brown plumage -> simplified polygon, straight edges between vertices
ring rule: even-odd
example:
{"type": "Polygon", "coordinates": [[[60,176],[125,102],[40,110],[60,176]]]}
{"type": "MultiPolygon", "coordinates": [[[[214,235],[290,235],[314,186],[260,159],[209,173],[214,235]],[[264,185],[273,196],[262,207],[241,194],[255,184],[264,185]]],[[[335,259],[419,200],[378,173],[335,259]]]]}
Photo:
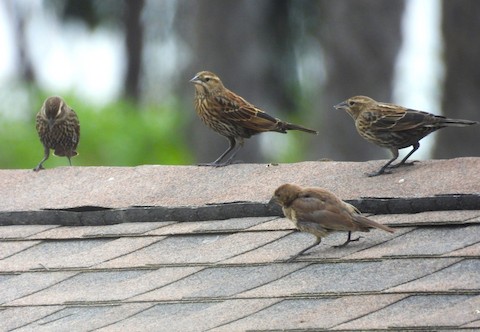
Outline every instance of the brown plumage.
{"type": "Polygon", "coordinates": [[[43,168],[43,164],[49,157],[50,149],[54,149],[54,154],[58,156],[66,156],[71,166],[71,157],[78,155],[76,149],[79,142],[80,134],[80,127],[78,118],[76,114],[65,102],[62,98],[55,96],[46,99],[36,117],[36,127],[40,140],[44,147],[44,157],[38,165],[33,170],[38,171],[43,168]]]}
{"type": "Polygon", "coordinates": [[[284,184],[276,189],[271,201],[277,202],[282,208],[284,215],[293,222],[300,231],[310,233],[316,236],[317,240],[314,244],[304,249],[290,259],[291,260],[297,257],[321,242],[321,238],[326,236],[332,232],[339,231],[348,231],[348,236],[347,241],[341,245],[335,247],[341,247],[346,245],[350,242],[359,240],[359,238],[351,239],[351,232],[356,231],[365,232],[369,232],[370,228],[376,228],[393,233],[394,229],[371,220],[361,215],[360,211],[353,206],[343,201],[327,190],[320,188],[302,188],[296,185],[290,184],[284,184]]]}
{"type": "Polygon", "coordinates": [[[216,132],[228,139],[229,143],[229,147],[218,159],[211,163],[203,165],[216,166],[224,166],[231,163],[235,155],[244,143],[244,139],[263,132],[274,131],[274,132],[285,133],[289,130],[298,130],[314,134],[318,134],[316,131],[297,125],[282,121],[267,114],[241,97],[224,87],[223,83],[218,76],[211,72],[203,71],[198,73],[190,80],[195,86],[195,98],[194,103],[196,112],[204,123],[216,132]],[[224,157],[231,152],[230,156],[225,162],[221,162],[224,157]]]}
{"type": "Polygon", "coordinates": [[[391,150],[393,157],[378,171],[367,175],[374,176],[385,173],[389,173],[386,168],[392,168],[405,165],[413,165],[405,161],[420,147],[419,141],[426,136],[439,129],[446,127],[465,127],[479,123],[475,121],[448,118],[421,111],[414,110],[392,104],[378,102],[366,96],[355,96],[335,106],[336,109],[342,109],[348,112],[355,122],[356,129],[361,136],[368,141],[391,150]],[[398,158],[398,150],[410,146],[413,148],[407,156],[400,162],[395,165],[390,164],[398,158]]]}

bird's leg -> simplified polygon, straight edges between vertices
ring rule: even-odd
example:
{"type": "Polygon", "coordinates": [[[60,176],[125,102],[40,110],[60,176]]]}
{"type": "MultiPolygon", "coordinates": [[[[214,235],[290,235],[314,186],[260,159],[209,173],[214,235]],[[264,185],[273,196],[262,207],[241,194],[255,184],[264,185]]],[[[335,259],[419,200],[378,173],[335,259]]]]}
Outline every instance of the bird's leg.
{"type": "Polygon", "coordinates": [[[71,158],[73,154],[72,155],[72,151],[73,150],[69,149],[65,152],[65,154],[68,160],[70,166],[72,166],[71,158]]]}
{"type": "Polygon", "coordinates": [[[411,146],[414,148],[402,159],[402,161],[394,165],[389,166],[389,168],[396,168],[402,166],[413,166],[413,165],[415,161],[414,161],[407,163],[406,162],[406,161],[420,146],[419,142],[418,142],[411,146]]]}
{"type": "Polygon", "coordinates": [[[290,262],[297,258],[310,249],[320,244],[321,242],[321,238],[319,237],[317,237],[317,239],[314,244],[313,244],[302,250],[300,252],[293,256],[289,258],[286,262],[290,262]]]}
{"type": "Polygon", "coordinates": [[[348,243],[352,242],[359,241],[361,237],[355,238],[356,239],[351,239],[351,231],[348,232],[348,237],[346,241],[342,244],[341,245],[333,246],[334,248],[338,248],[346,246],[348,243]]]}
{"type": "Polygon", "coordinates": [[[33,170],[36,172],[42,169],[44,169],[43,164],[43,163],[49,158],[50,150],[48,147],[44,146],[44,156],[42,160],[40,162],[33,170]]]}
{"type": "Polygon", "coordinates": [[[242,142],[241,144],[237,145],[236,148],[231,154],[227,161],[221,166],[224,166],[228,165],[232,163],[233,159],[240,149],[242,148],[243,144],[242,142]]]}
{"type": "Polygon", "coordinates": [[[209,163],[206,163],[198,164],[198,166],[208,166],[221,167],[226,166],[231,163],[231,160],[238,150],[238,147],[237,149],[227,161],[223,163],[219,162],[229,153],[235,148],[236,144],[236,140],[232,137],[228,137],[229,142],[229,146],[225,152],[213,162],[209,163]]]}
{"type": "Polygon", "coordinates": [[[397,159],[399,154],[397,149],[392,148],[391,151],[393,155],[392,159],[391,159],[383,166],[376,172],[371,173],[367,173],[367,176],[372,177],[377,176],[383,174],[389,174],[392,172],[387,171],[387,168],[389,168],[390,164],[397,159]]]}

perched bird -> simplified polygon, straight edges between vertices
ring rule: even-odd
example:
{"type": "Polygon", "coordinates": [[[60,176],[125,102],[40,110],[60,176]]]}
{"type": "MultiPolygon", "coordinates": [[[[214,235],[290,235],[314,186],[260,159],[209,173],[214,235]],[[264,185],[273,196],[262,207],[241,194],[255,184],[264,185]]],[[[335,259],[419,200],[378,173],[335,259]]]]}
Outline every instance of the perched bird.
{"type": "Polygon", "coordinates": [[[54,149],[54,154],[58,156],[66,156],[71,166],[71,157],[78,155],[76,149],[79,142],[80,134],[80,127],[78,118],[76,114],[65,102],[61,97],[54,96],[46,99],[36,117],[36,127],[40,140],[44,147],[44,157],[38,165],[33,170],[38,171],[43,168],[43,164],[49,157],[50,149],[54,149]]]}
{"type": "Polygon", "coordinates": [[[190,80],[195,86],[195,98],[194,103],[196,112],[204,123],[209,127],[221,135],[227,138],[229,142],[229,148],[217,159],[214,162],[202,165],[213,166],[225,166],[231,163],[235,155],[244,143],[244,139],[263,132],[272,131],[281,133],[285,133],[289,130],[298,130],[318,135],[317,131],[283,121],[267,114],[241,97],[224,87],[223,83],[218,76],[211,72],[203,71],[198,73],[190,80]],[[231,152],[230,156],[225,162],[221,162],[226,155],[231,152]]]}
{"type": "Polygon", "coordinates": [[[356,129],[361,136],[368,141],[383,147],[389,148],[394,156],[378,171],[367,175],[376,176],[385,173],[389,173],[386,168],[393,168],[405,165],[413,165],[413,162],[407,164],[406,161],[420,146],[419,141],[429,134],[439,129],[446,127],[463,127],[476,124],[479,122],[459,119],[452,119],[420,111],[410,109],[400,106],[392,104],[378,102],[366,96],[354,96],[335,106],[336,109],[342,109],[348,112],[355,122],[356,129]],[[398,150],[410,146],[414,147],[405,157],[402,161],[394,165],[390,164],[400,156],[398,150]]]}
{"type": "Polygon", "coordinates": [[[320,188],[302,188],[296,185],[290,184],[283,184],[275,190],[274,194],[271,201],[278,203],[282,208],[284,215],[293,222],[300,231],[310,233],[316,236],[316,242],[288,260],[292,260],[320,243],[322,238],[335,231],[348,231],[348,237],[345,243],[335,247],[342,247],[353,241],[357,241],[361,238],[351,239],[351,232],[356,231],[365,232],[369,232],[370,228],[378,228],[388,232],[393,233],[394,229],[371,220],[361,215],[360,211],[353,206],[343,201],[327,190],[320,188]]]}

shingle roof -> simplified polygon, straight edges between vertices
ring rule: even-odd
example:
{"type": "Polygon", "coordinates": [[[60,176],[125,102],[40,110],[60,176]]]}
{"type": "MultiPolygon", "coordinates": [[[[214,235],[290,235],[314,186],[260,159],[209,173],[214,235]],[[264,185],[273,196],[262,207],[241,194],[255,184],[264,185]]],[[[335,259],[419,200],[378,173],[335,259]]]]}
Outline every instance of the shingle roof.
{"type": "Polygon", "coordinates": [[[415,167],[396,170],[394,174],[369,179],[362,174],[380,165],[382,161],[363,163],[313,162],[277,166],[257,165],[234,165],[219,169],[194,167],[146,166],[135,168],[58,168],[40,172],[0,170],[0,219],[4,226],[0,226],[0,325],[2,330],[31,331],[71,330],[76,331],[151,331],[334,330],[394,329],[439,330],[480,329],[480,175],[480,157],[417,163],[415,167]],[[279,210],[266,204],[273,190],[284,182],[325,187],[373,213],[372,219],[396,228],[394,235],[374,229],[360,240],[342,248],[331,248],[345,240],[345,233],[334,234],[293,262],[285,262],[289,257],[314,242],[314,236],[295,231],[291,222],[279,215],[279,210]]]}

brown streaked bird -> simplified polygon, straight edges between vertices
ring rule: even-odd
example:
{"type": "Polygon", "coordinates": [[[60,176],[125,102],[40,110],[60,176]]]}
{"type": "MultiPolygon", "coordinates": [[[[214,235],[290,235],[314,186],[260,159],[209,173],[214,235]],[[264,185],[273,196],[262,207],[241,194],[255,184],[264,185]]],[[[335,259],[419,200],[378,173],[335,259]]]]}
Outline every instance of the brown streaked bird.
{"type": "Polygon", "coordinates": [[[326,236],[333,232],[340,231],[348,231],[348,237],[345,243],[334,247],[342,247],[353,241],[357,241],[361,238],[351,239],[351,232],[357,231],[364,232],[369,232],[370,228],[377,228],[388,232],[393,233],[394,229],[371,220],[361,215],[360,211],[352,205],[345,202],[340,199],[332,193],[322,188],[303,188],[299,186],[291,184],[283,184],[275,190],[274,194],[271,201],[278,203],[282,208],[284,215],[293,222],[300,231],[310,233],[316,236],[316,240],[314,244],[304,249],[288,260],[290,261],[301,255],[306,251],[320,244],[321,238],[326,236]]]}
{"type": "Polygon", "coordinates": [[[36,117],[36,127],[40,140],[44,147],[44,157],[34,169],[35,172],[43,169],[43,164],[49,157],[50,149],[53,149],[56,156],[66,156],[71,167],[71,157],[78,155],[76,149],[79,142],[80,134],[80,127],[78,118],[76,114],[65,102],[61,97],[55,96],[46,99],[36,117]]]}
{"type": "Polygon", "coordinates": [[[366,96],[354,96],[335,106],[336,109],[342,109],[349,113],[354,120],[357,131],[363,138],[372,143],[389,149],[392,153],[393,157],[383,166],[376,172],[368,174],[368,176],[376,176],[385,173],[389,173],[386,168],[394,168],[406,165],[413,165],[413,162],[406,163],[406,161],[420,146],[419,141],[426,136],[439,129],[446,127],[463,127],[477,124],[480,122],[460,119],[452,119],[436,115],[421,111],[414,110],[393,104],[378,102],[366,96]],[[413,148],[398,164],[391,165],[399,156],[399,150],[410,146],[413,148]]]}
{"type": "Polygon", "coordinates": [[[238,151],[243,145],[245,139],[257,134],[270,131],[284,133],[288,130],[298,130],[314,134],[318,134],[318,132],[301,126],[282,121],[269,115],[225,87],[219,77],[213,73],[208,71],[200,71],[190,81],[195,85],[195,95],[194,104],[196,112],[203,122],[214,131],[228,139],[229,143],[228,149],[218,158],[214,162],[201,165],[208,166],[216,166],[216,167],[229,165],[238,151]],[[230,151],[230,156],[225,162],[221,162],[230,151]]]}

